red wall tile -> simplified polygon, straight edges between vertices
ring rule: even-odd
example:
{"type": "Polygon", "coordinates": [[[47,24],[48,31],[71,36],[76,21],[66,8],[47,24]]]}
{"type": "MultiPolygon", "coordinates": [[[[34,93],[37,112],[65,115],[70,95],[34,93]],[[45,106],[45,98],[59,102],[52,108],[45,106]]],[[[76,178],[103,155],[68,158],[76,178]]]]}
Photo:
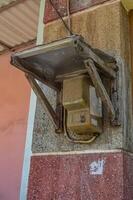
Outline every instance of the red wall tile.
{"type": "MultiPolygon", "coordinates": [[[[130,178],[130,185],[128,176],[129,172],[124,163],[127,162],[128,167],[133,165],[133,155],[124,157],[125,154],[121,153],[102,153],[71,155],[55,155],[33,156],[31,162],[31,168],[29,181],[28,200],[37,200],[35,199],[44,200],[92,200],[133,200],[133,193],[131,189],[133,185],[133,179],[130,178]],[[100,163],[99,167],[94,165],[100,163]],[[124,187],[126,182],[126,188],[124,187]],[[127,193],[128,190],[131,193],[127,193]],[[100,164],[102,167],[101,169],[100,164]]],[[[133,172],[131,169],[130,173],[130,177],[133,177],[133,172]]]]}
{"type": "MultiPolygon", "coordinates": [[[[82,10],[93,6],[99,4],[103,3],[107,1],[110,1],[108,0],[70,0],[70,12],[73,13],[77,12],[82,10]]],[[[45,15],[44,19],[44,23],[47,23],[54,20],[58,18],[58,16],[56,12],[51,5],[49,1],[49,0],[46,1],[45,15]]],[[[55,6],[60,13],[62,17],[67,15],[67,1],[65,0],[52,0],[55,6]]]]}

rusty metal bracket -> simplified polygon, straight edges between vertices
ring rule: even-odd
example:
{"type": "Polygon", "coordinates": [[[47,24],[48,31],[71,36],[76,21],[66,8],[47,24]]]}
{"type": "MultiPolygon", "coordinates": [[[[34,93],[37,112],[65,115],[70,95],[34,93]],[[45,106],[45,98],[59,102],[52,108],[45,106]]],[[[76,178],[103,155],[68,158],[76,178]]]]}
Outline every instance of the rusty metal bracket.
{"type": "Polygon", "coordinates": [[[115,116],[115,113],[114,108],[111,101],[109,96],[104,86],[98,73],[93,60],[91,59],[87,59],[89,60],[84,61],[86,69],[87,69],[89,75],[96,90],[98,94],[101,98],[102,101],[105,106],[107,106],[109,112],[112,120],[114,120],[115,116]]]}
{"type": "Polygon", "coordinates": [[[60,98],[59,100],[59,95],[57,95],[57,105],[56,110],[55,112],[48,100],[41,88],[35,79],[35,78],[30,75],[26,74],[25,75],[31,87],[40,101],[42,105],[44,108],[45,109],[46,109],[49,116],[55,126],[56,133],[61,133],[62,131],[62,121],[59,120],[62,120],[62,113],[61,108],[62,110],[61,104],[59,102],[60,98]]]}
{"type": "Polygon", "coordinates": [[[111,79],[111,84],[110,88],[111,92],[110,97],[109,95],[105,88],[105,87],[102,81],[95,65],[94,59],[90,58],[86,60],[85,59],[84,63],[90,77],[95,88],[97,93],[101,99],[106,108],[107,109],[111,119],[111,123],[113,126],[117,126],[121,125],[121,122],[119,108],[120,110],[119,105],[118,100],[119,102],[118,95],[118,86],[117,82],[118,80],[118,76],[117,71],[113,71],[116,73],[116,78],[111,79]]]}
{"type": "Polygon", "coordinates": [[[111,83],[110,91],[111,93],[111,101],[115,111],[115,116],[114,120],[111,121],[112,126],[120,126],[121,124],[122,119],[121,108],[121,96],[119,84],[119,78],[120,74],[119,76],[120,71],[118,71],[120,70],[116,71],[116,79],[112,80],[111,83]]]}

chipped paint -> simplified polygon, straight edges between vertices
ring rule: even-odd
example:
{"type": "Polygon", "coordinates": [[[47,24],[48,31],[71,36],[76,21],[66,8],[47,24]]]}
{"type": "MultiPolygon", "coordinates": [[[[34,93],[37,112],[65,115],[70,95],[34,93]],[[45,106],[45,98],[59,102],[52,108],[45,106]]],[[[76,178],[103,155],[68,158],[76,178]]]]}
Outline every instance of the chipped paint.
{"type": "Polygon", "coordinates": [[[94,161],[89,165],[90,167],[90,174],[93,175],[102,175],[104,170],[105,160],[97,160],[99,161],[94,161]]]}

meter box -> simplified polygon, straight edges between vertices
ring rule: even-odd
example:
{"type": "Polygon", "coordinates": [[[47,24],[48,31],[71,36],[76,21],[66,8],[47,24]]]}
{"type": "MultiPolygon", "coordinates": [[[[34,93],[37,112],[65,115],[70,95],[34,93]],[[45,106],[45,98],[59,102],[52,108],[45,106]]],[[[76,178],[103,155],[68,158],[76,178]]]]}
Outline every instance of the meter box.
{"type": "Polygon", "coordinates": [[[107,119],[111,126],[121,126],[121,119],[119,89],[119,68],[117,64],[117,60],[113,57],[99,49],[95,49],[89,45],[81,35],[71,35],[71,36],[45,44],[41,45],[19,52],[13,54],[11,58],[11,63],[16,67],[24,72],[28,81],[38,98],[40,99],[50,118],[54,124],[56,133],[64,133],[70,142],[84,144],[89,144],[97,138],[102,131],[102,122],[103,118],[102,113],[102,105],[107,113],[107,119]],[[55,90],[57,94],[57,98],[56,109],[53,108],[39,84],[37,80],[41,81],[45,85],[55,90]],[[106,78],[110,84],[103,82],[106,78]],[[75,136],[77,132],[78,136],[75,136]]]}
{"type": "Polygon", "coordinates": [[[87,76],[80,76],[73,78],[64,80],[63,83],[63,104],[65,108],[65,109],[70,110],[79,109],[83,108],[88,107],[89,103],[89,93],[88,89],[89,80],[87,76]]]}
{"type": "Polygon", "coordinates": [[[97,95],[95,89],[89,80],[89,78],[85,76],[80,76],[72,78],[63,81],[63,104],[65,108],[67,111],[67,127],[70,131],[75,132],[79,134],[89,133],[101,133],[102,129],[102,104],[101,100],[97,95]]]}

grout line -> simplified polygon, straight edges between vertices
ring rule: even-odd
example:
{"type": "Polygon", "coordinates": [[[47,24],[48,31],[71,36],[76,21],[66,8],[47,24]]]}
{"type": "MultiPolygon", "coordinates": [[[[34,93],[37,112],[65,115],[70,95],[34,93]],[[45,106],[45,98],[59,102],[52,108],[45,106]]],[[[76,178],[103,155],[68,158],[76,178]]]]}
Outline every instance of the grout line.
{"type": "Polygon", "coordinates": [[[31,91],[30,104],[29,110],[28,123],[27,127],[26,140],[24,156],[23,166],[22,173],[21,183],[20,194],[20,200],[26,200],[27,198],[28,179],[29,175],[30,167],[30,161],[32,153],[31,151],[32,141],[32,136],[34,124],[34,119],[36,107],[36,97],[33,91],[31,91]]]}
{"type": "Polygon", "coordinates": [[[38,153],[33,153],[32,156],[38,156],[53,155],[74,155],[77,154],[75,155],[84,154],[91,154],[98,153],[96,154],[101,153],[119,153],[123,151],[122,149],[115,149],[113,150],[92,150],[78,151],[63,152],[52,152],[38,153]]]}

